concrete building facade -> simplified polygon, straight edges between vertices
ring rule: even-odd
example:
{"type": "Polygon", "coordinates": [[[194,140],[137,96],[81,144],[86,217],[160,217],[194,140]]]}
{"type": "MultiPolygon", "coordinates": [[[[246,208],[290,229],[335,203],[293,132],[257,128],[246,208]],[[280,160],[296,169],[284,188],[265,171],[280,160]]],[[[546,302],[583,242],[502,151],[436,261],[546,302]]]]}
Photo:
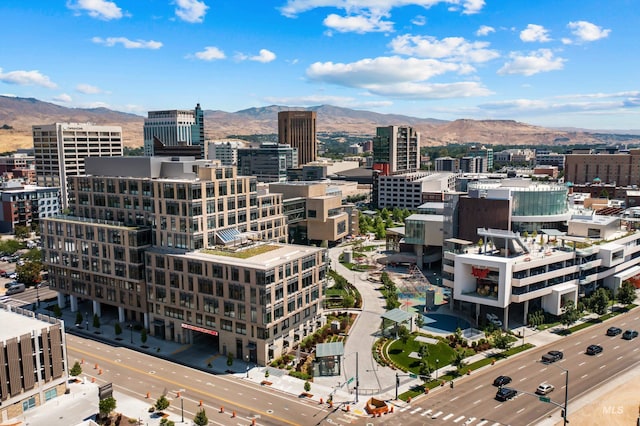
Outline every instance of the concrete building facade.
{"type": "Polygon", "coordinates": [[[419,170],[420,164],[420,133],[413,128],[405,126],[388,126],[386,127],[377,127],[376,134],[373,139],[373,166],[374,170],[378,170],[383,175],[388,175],[412,172],[419,170]]]}
{"type": "Polygon", "coordinates": [[[37,223],[39,219],[54,216],[60,213],[60,188],[55,188],[41,187],[34,185],[23,185],[21,182],[11,181],[3,183],[0,187],[0,232],[7,233],[12,233],[16,225],[26,226],[30,227],[34,222],[37,223]]]}
{"type": "Polygon", "coordinates": [[[632,149],[627,152],[610,153],[606,153],[594,150],[584,153],[567,154],[565,158],[565,182],[571,182],[575,184],[587,184],[595,181],[622,187],[627,186],[640,185],[640,149],[632,149]]]}
{"type": "Polygon", "coordinates": [[[59,187],[61,194],[61,205],[63,209],[67,207],[69,195],[66,182],[70,176],[85,175],[85,158],[92,157],[111,157],[123,155],[122,129],[118,126],[100,126],[89,123],[57,123],[49,125],[38,125],[32,127],[35,157],[36,175],[36,182],[38,186],[59,187]]]}
{"type": "Polygon", "coordinates": [[[9,305],[0,304],[0,323],[4,324],[0,329],[0,387],[0,423],[9,424],[10,419],[22,418],[30,410],[64,394],[68,389],[68,372],[65,331],[63,323],[55,318],[41,315],[36,318],[33,312],[13,307],[9,305]]]}
{"type": "Polygon", "coordinates": [[[240,148],[237,150],[238,164],[238,174],[245,176],[255,176],[259,182],[285,182],[287,179],[287,170],[298,166],[298,150],[287,145],[272,143],[262,143],[259,148],[240,148]]]}

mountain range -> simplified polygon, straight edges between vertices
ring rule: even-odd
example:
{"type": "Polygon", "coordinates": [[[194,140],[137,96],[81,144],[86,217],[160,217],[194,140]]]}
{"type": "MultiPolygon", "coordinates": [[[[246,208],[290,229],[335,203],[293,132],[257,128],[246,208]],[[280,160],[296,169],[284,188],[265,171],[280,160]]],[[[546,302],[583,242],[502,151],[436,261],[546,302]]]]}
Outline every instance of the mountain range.
{"type": "MultiPolygon", "coordinates": [[[[297,108],[273,105],[264,107],[251,108],[231,113],[218,110],[204,110],[206,137],[210,139],[224,138],[230,135],[277,134],[277,112],[288,110],[312,110],[317,112],[317,133],[341,132],[361,136],[374,135],[377,126],[406,125],[416,128],[421,134],[422,146],[440,146],[452,143],[479,143],[487,145],[516,145],[525,146],[622,143],[631,144],[640,144],[640,131],[596,132],[579,129],[551,129],[510,120],[480,120],[462,119],[449,121],[392,114],[385,114],[326,105],[307,108],[297,108]]],[[[130,147],[142,147],[144,116],[111,110],[106,108],[70,108],[32,98],[0,96],[0,151],[6,152],[32,146],[31,126],[61,122],[91,123],[122,126],[124,145],[130,147]]]]}

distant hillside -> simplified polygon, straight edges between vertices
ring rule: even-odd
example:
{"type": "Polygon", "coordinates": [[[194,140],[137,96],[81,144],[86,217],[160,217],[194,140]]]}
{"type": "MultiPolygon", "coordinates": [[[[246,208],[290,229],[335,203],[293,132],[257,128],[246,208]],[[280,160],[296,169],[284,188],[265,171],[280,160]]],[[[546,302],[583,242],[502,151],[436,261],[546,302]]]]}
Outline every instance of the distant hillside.
{"type": "MultiPolygon", "coordinates": [[[[400,125],[409,125],[421,132],[423,145],[428,146],[475,142],[490,145],[520,145],[524,146],[621,143],[640,144],[640,136],[618,135],[611,133],[591,133],[578,129],[549,129],[509,120],[475,120],[463,119],[452,121],[419,118],[393,114],[385,114],[326,105],[306,108],[317,112],[317,132],[342,132],[358,135],[373,135],[377,126],[400,125]]],[[[102,108],[86,109],[65,107],[31,98],[20,98],[0,96],[0,151],[11,151],[17,148],[32,146],[31,126],[59,122],[91,122],[97,124],[122,126],[125,146],[137,147],[142,145],[144,117],[102,108]]],[[[306,109],[273,105],[264,107],[251,108],[231,113],[218,110],[205,110],[205,131],[208,138],[221,138],[231,135],[270,134],[277,133],[277,115],[279,111],[306,109]]]]}

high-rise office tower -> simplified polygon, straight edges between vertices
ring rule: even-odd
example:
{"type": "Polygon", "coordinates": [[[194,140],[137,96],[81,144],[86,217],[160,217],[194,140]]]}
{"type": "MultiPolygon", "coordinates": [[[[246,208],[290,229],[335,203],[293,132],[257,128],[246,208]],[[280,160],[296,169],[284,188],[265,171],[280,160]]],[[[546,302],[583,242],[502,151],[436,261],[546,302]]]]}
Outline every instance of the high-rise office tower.
{"type": "Polygon", "coordinates": [[[389,126],[385,127],[377,127],[376,131],[376,135],[373,139],[373,169],[379,171],[383,175],[389,175],[399,173],[412,172],[419,169],[420,159],[420,134],[415,129],[405,126],[389,126]]]}
{"type": "Polygon", "coordinates": [[[153,156],[156,152],[155,146],[165,147],[188,146],[196,145],[201,147],[201,151],[200,158],[204,158],[204,118],[202,110],[198,102],[194,110],[178,110],[150,111],[144,123],[144,152],[146,156],[153,156]]]}
{"type": "Polygon", "coordinates": [[[317,160],[317,154],[318,146],[316,136],[316,119],[317,113],[314,111],[282,111],[278,113],[278,140],[280,144],[287,144],[297,149],[299,165],[303,165],[317,160]]]}
{"type": "Polygon", "coordinates": [[[85,175],[85,157],[110,157],[123,155],[122,130],[121,126],[100,126],[89,123],[55,123],[48,125],[37,125],[32,127],[35,156],[36,176],[37,185],[49,187],[60,187],[61,201],[61,207],[66,209],[68,202],[67,177],[85,175]]]}

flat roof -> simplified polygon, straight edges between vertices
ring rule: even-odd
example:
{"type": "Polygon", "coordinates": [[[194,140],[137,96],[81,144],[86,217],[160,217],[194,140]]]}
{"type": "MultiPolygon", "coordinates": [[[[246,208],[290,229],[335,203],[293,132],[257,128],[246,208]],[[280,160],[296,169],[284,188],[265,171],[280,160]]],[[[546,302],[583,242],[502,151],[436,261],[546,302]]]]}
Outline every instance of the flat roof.
{"type": "Polygon", "coordinates": [[[444,241],[456,244],[465,245],[470,245],[474,244],[473,242],[466,240],[455,238],[449,238],[444,241]]]}
{"type": "MultiPolygon", "coordinates": [[[[13,309],[10,305],[0,304],[0,322],[3,326],[0,329],[0,341],[3,341],[29,333],[30,335],[33,330],[41,330],[50,327],[50,323],[36,319],[36,318],[18,313],[12,310],[13,309]]],[[[33,313],[30,311],[23,310],[24,312],[33,313]]]]}
{"type": "Polygon", "coordinates": [[[279,247],[273,250],[247,258],[243,258],[207,253],[200,251],[189,252],[182,254],[176,253],[177,256],[208,261],[214,261],[217,263],[266,269],[309,255],[315,255],[316,253],[326,249],[300,245],[284,244],[268,243],[279,247]]]}
{"type": "Polygon", "coordinates": [[[413,317],[413,314],[402,310],[398,308],[393,309],[380,316],[384,319],[388,319],[396,323],[401,323],[405,322],[413,317]]]}
{"type": "Polygon", "coordinates": [[[334,356],[339,356],[344,355],[344,346],[343,342],[333,342],[329,343],[322,343],[316,345],[316,358],[334,356]]]}
{"type": "Polygon", "coordinates": [[[444,219],[444,215],[436,214],[413,214],[409,216],[404,220],[426,221],[443,221],[444,219]]]}

